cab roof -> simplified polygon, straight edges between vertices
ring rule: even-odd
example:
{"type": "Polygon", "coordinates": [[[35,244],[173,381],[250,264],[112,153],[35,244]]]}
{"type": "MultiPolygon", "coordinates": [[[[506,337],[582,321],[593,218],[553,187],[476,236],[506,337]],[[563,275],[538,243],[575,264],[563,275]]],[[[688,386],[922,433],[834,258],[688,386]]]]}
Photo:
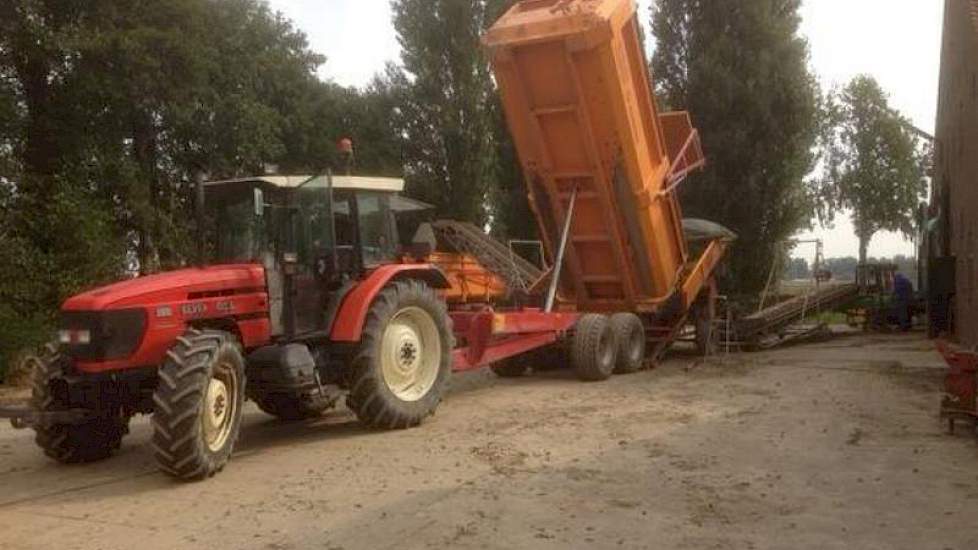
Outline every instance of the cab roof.
{"type": "MultiPolygon", "coordinates": [[[[216,181],[204,182],[204,186],[216,186],[247,183],[262,183],[276,188],[291,189],[297,188],[305,184],[311,187],[324,187],[328,185],[326,176],[294,175],[273,175],[271,176],[258,176],[216,181]]],[[[333,189],[343,189],[377,191],[399,193],[404,190],[404,180],[399,178],[370,177],[356,176],[341,176],[333,175],[332,180],[333,189]]]]}

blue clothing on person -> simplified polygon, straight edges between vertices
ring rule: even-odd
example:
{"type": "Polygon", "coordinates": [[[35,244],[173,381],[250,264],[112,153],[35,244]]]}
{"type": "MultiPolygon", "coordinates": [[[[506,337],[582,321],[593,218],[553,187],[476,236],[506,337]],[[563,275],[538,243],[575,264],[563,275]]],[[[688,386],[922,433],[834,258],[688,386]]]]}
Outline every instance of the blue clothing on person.
{"type": "Polygon", "coordinates": [[[911,303],[913,299],[914,291],[912,282],[905,276],[901,272],[894,275],[894,302],[895,312],[901,329],[905,331],[912,329],[911,303]]]}
{"type": "Polygon", "coordinates": [[[894,296],[899,301],[904,301],[908,303],[912,300],[914,290],[912,282],[907,277],[901,273],[897,273],[894,277],[894,296]]]}

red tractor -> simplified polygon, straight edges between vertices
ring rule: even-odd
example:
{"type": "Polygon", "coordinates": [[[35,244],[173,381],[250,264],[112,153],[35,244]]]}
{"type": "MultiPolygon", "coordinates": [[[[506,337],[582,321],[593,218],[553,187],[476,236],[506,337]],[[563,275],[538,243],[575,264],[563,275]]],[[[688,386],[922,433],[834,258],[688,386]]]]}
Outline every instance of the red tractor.
{"type": "Polygon", "coordinates": [[[203,479],[226,466],[239,435],[243,405],[248,397],[263,411],[286,420],[317,416],[346,395],[346,405],[366,424],[384,429],[416,426],[437,408],[452,369],[453,331],[445,302],[435,292],[450,286],[443,272],[429,264],[409,259],[398,250],[396,213],[418,209],[420,204],[400,196],[402,180],[328,175],[314,178],[277,176],[210,182],[201,186],[207,260],[195,267],[124,281],[75,296],[64,303],[58,339],[33,379],[32,411],[18,419],[36,430],[36,442],[50,458],[69,464],[104,459],[117,450],[135,413],[152,414],[152,444],[161,470],[179,479],[203,479]]]}
{"type": "MultiPolygon", "coordinates": [[[[416,426],[439,406],[450,372],[489,367],[502,376],[518,376],[553,359],[574,369],[583,381],[603,381],[615,373],[632,373],[657,360],[682,332],[688,318],[696,317],[700,347],[708,351],[713,332],[714,275],[731,241],[729,231],[715,232],[689,245],[677,194],[678,184],[706,162],[688,113],[657,113],[640,44],[634,1],[576,1],[574,9],[552,9],[551,2],[517,2],[486,37],[528,185],[530,201],[551,265],[533,266],[471,224],[443,220],[421,227],[407,252],[398,248],[396,213],[418,209],[419,204],[399,196],[401,180],[328,176],[312,178],[266,177],[203,184],[198,199],[209,252],[198,267],[121,282],[66,301],[58,344],[36,374],[32,409],[0,413],[35,428],[38,442],[48,455],[65,463],[103,459],[118,447],[133,414],[153,414],[153,446],[161,469],[180,479],[202,479],[224,467],[238,437],[243,403],[248,397],[266,412],[288,420],[318,415],[345,395],[347,406],[366,424],[387,429],[416,426]]],[[[340,153],[352,161],[352,142],[343,140],[340,153]]]]}

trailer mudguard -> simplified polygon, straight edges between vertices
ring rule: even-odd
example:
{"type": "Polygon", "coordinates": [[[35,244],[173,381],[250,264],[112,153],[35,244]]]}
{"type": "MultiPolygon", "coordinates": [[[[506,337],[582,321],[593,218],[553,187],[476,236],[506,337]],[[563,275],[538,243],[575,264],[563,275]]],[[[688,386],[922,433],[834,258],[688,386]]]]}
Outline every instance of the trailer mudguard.
{"type": "Polygon", "coordinates": [[[373,271],[346,296],[331,327],[330,338],[333,342],[352,343],[359,342],[368,311],[377,295],[392,281],[411,279],[419,280],[436,289],[450,288],[450,282],[442,271],[435,266],[428,264],[392,264],[382,266],[373,271]]]}

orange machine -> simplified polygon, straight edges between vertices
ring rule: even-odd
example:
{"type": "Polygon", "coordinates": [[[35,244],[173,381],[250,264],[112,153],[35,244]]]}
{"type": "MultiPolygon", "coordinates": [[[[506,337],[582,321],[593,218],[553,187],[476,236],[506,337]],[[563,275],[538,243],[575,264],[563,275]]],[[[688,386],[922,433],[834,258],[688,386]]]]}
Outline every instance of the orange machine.
{"type": "Polygon", "coordinates": [[[450,286],[440,291],[440,295],[450,304],[481,303],[493,303],[506,297],[510,293],[506,282],[497,274],[487,269],[474,257],[468,254],[441,252],[434,252],[426,257],[426,262],[437,267],[445,274],[450,286]]]}
{"type": "Polygon", "coordinates": [[[524,169],[530,201],[552,258],[561,247],[562,226],[571,215],[561,287],[563,297],[582,311],[611,311],[656,312],[670,298],[680,297],[687,308],[696,299],[722,257],[726,246],[720,239],[710,243],[698,259],[690,261],[676,189],[686,174],[705,165],[698,134],[686,112],[659,114],[653,98],[651,80],[639,37],[639,27],[634,0],[519,0],[485,35],[510,128],[524,169]]]}

